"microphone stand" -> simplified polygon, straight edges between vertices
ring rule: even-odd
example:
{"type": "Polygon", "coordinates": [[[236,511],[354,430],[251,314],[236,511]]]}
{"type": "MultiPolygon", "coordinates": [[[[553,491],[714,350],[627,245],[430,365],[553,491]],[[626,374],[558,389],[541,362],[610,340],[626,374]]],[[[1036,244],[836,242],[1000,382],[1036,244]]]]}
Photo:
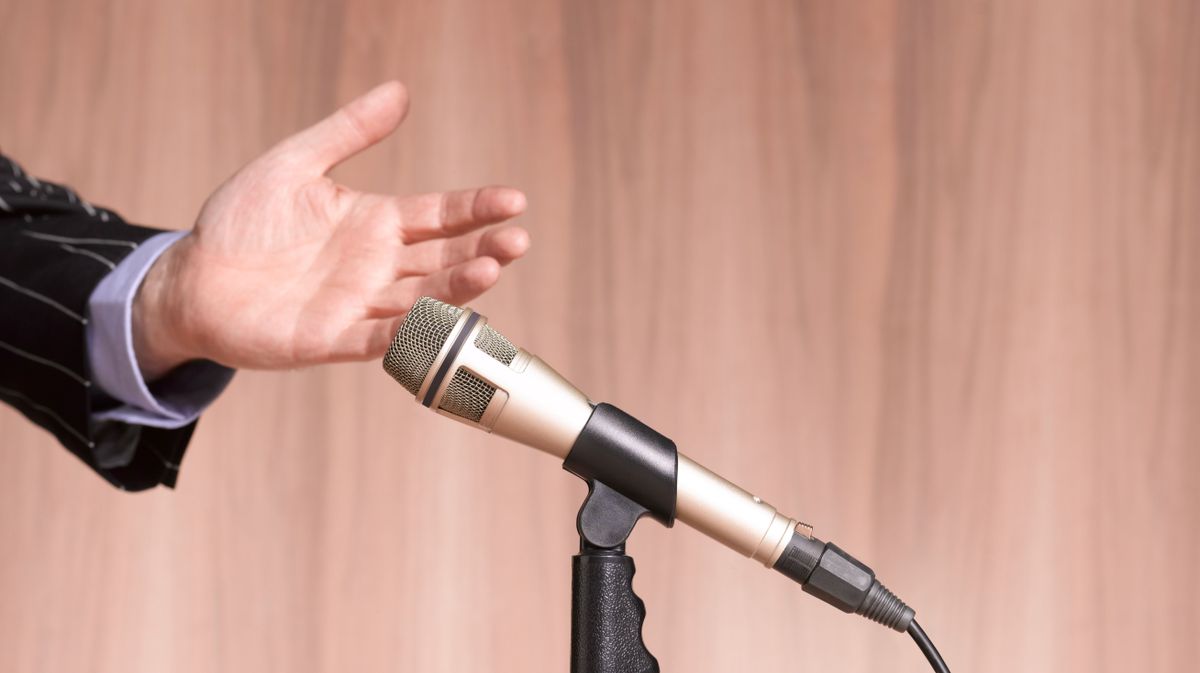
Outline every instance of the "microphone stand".
{"type": "Polygon", "coordinates": [[[633,559],[625,553],[625,542],[637,520],[648,511],[599,481],[588,479],[589,493],[578,512],[577,525],[580,535],[580,551],[572,560],[571,673],[659,673],[658,662],[644,645],[642,627],[646,613],[644,603],[632,590],[632,581],[635,570],[633,559]]]}
{"type": "Polygon", "coordinates": [[[580,539],[579,553],[572,558],[571,673],[659,673],[658,662],[645,646],[641,633],[646,611],[643,601],[633,592],[632,581],[635,570],[633,559],[625,553],[625,543],[639,519],[647,514],[669,527],[673,524],[676,498],[678,455],[674,442],[616,408],[602,403],[595,406],[593,412],[564,461],[563,467],[586,481],[590,490],[578,512],[576,524],[580,539]]]}

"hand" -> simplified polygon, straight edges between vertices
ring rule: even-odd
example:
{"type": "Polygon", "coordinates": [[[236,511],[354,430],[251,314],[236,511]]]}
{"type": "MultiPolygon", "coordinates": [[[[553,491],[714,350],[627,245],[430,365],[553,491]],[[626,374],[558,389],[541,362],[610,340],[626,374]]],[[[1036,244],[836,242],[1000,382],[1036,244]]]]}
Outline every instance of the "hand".
{"type": "Polygon", "coordinates": [[[412,302],[427,294],[458,305],[479,295],[496,283],[502,266],[523,255],[530,243],[527,231],[512,225],[483,229],[522,213],[526,197],[518,191],[500,186],[402,197],[355,192],[324,176],[332,167],[386,137],[399,125],[407,111],[407,92],[398,81],[379,86],[312,127],[285,140],[235,174],[206,200],[191,234],[174,245],[150,269],[136,299],[133,312],[134,346],[144,376],[152,380],[187,360],[205,358],[238,368],[277,369],[382,356],[412,302]]]}

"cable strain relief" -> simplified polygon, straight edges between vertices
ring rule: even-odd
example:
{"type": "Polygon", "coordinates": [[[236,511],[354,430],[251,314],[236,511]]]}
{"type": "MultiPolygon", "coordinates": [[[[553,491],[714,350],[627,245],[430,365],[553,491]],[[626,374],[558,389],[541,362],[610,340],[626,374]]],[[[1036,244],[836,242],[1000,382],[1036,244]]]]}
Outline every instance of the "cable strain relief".
{"type": "Polygon", "coordinates": [[[900,632],[905,632],[915,617],[915,612],[876,579],[863,602],[855,612],[870,620],[900,632]]]}

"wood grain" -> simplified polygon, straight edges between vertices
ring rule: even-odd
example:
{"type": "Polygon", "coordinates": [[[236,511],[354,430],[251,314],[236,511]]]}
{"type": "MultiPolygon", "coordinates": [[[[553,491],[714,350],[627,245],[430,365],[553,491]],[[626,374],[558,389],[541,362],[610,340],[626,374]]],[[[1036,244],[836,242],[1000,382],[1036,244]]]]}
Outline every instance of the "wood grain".
{"type": "MultiPolygon", "coordinates": [[[[1187,671],[1200,656],[1200,413],[1200,8],[1184,1],[929,2],[263,2],[0,2],[0,146],[38,174],[69,183],[138,222],[185,228],[209,191],[243,162],[377,81],[396,76],[409,84],[415,108],[399,135],[338,170],[337,178],[361,188],[402,193],[498,181],[527,190],[534,249],[478,307],[514,341],[540,354],[597,399],[614,401],[672,436],[688,454],[755,490],[869,561],[891,587],[910,601],[956,671],[1187,671]]],[[[0,411],[0,671],[562,671],[567,665],[569,564],[580,485],[549,459],[421,412],[372,362],[279,374],[244,372],[200,423],[178,489],[133,496],[113,491],[9,409],[0,411]]],[[[666,671],[926,670],[909,640],[836,613],[691,531],[648,525],[634,535],[638,592],[647,602],[646,640],[666,671]]]]}

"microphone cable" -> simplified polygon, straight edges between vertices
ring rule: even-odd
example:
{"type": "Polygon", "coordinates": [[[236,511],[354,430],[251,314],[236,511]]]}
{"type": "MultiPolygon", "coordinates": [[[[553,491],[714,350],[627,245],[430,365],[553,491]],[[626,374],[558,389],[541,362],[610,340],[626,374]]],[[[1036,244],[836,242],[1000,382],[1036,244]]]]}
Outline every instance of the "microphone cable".
{"type": "Polygon", "coordinates": [[[950,673],[950,670],[942,658],[937,649],[917,621],[915,619],[908,624],[907,633],[911,636],[934,670],[938,673],[950,673]]]}

